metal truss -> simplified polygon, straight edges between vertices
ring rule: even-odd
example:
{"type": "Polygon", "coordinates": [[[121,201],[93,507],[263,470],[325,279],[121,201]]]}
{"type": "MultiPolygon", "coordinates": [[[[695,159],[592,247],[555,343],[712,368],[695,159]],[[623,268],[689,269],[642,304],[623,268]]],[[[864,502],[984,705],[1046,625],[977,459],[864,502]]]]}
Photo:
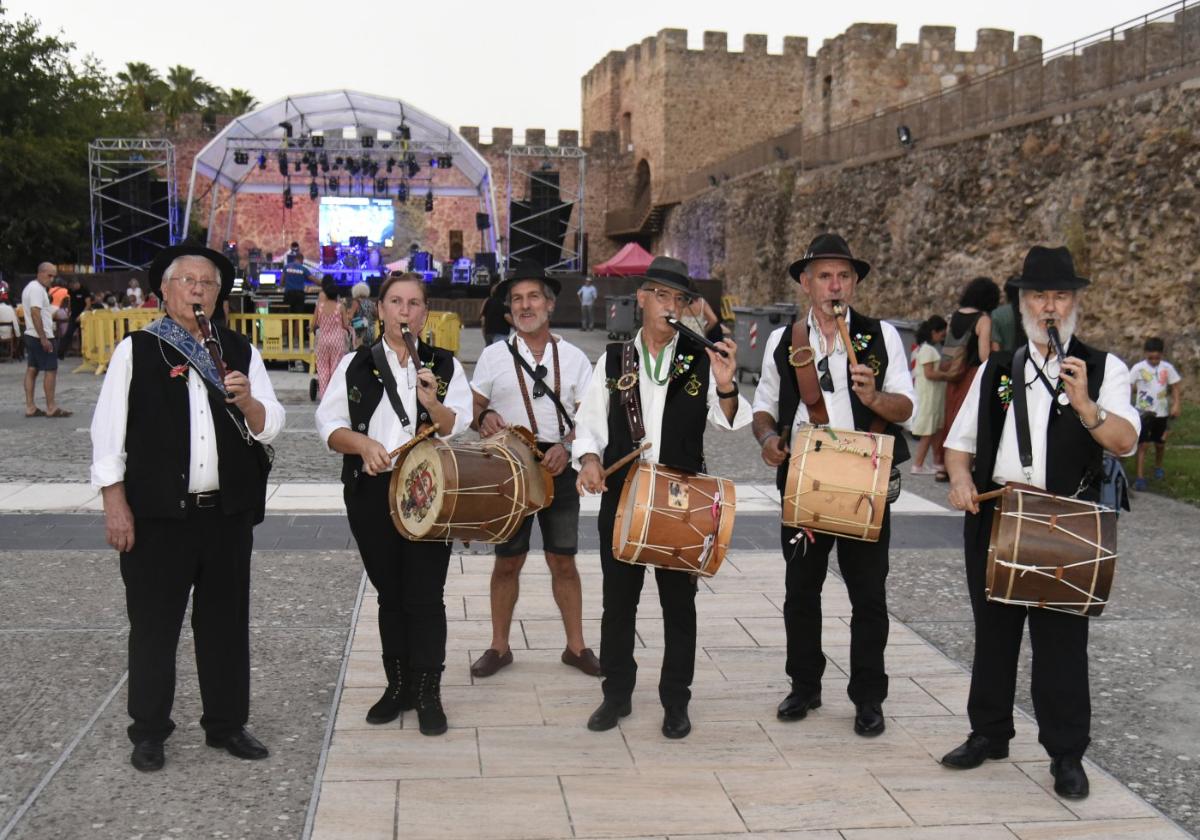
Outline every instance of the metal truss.
{"type": "Polygon", "coordinates": [[[174,244],[181,240],[177,207],[177,188],[175,172],[175,149],[173,143],[164,139],[132,138],[100,138],[89,144],[89,184],[92,242],[92,263],[97,271],[147,268],[150,261],[133,262],[117,254],[123,245],[128,251],[132,242],[152,237],[159,239],[165,231],[167,244],[174,244]],[[145,176],[167,184],[165,206],[156,207],[149,197],[144,207],[121,197],[121,187],[145,176]],[[134,220],[131,229],[120,225],[121,217],[134,220]]]}
{"type": "Polygon", "coordinates": [[[522,253],[534,247],[513,248],[514,231],[542,244],[558,248],[558,243],[541,235],[538,222],[547,216],[555,216],[564,208],[574,205],[573,221],[568,217],[559,260],[545,267],[549,271],[580,271],[584,270],[582,254],[582,232],[584,228],[584,204],[587,154],[581,147],[571,146],[520,145],[510,147],[507,157],[506,207],[508,259],[520,259],[522,253]],[[516,223],[512,220],[513,186],[516,179],[529,184],[538,183],[555,188],[562,198],[558,203],[542,208],[516,223]],[[562,170],[566,166],[570,166],[573,160],[577,168],[576,190],[564,195],[561,186],[546,178],[543,173],[550,169],[562,170]]]}

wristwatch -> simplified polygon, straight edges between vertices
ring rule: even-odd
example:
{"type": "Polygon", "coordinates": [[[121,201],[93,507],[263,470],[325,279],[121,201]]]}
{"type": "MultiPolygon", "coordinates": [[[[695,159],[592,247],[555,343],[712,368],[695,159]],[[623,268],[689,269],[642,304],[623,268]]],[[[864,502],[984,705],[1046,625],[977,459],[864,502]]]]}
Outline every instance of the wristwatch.
{"type": "Polygon", "coordinates": [[[1096,420],[1093,424],[1089,425],[1084,421],[1082,415],[1079,415],[1080,422],[1087,431],[1093,431],[1105,422],[1108,416],[1107,411],[1102,407],[1098,407],[1096,418],[1096,420]]]}

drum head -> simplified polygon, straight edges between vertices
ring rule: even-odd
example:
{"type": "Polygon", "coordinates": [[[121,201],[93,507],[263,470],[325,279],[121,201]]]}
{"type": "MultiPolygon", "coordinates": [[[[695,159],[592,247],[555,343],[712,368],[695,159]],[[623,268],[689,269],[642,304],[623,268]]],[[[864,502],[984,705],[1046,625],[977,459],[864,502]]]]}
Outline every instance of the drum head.
{"type": "Polygon", "coordinates": [[[397,470],[399,476],[392,482],[395,489],[393,502],[395,513],[403,528],[416,538],[424,537],[434,526],[441,512],[445,497],[446,481],[437,443],[424,439],[410,450],[397,470]]]}
{"type": "Polygon", "coordinates": [[[514,425],[481,440],[482,445],[504,446],[521,463],[527,489],[528,509],[531,513],[552,505],[554,493],[554,479],[542,465],[538,452],[536,438],[527,428],[518,425],[514,425]]]}

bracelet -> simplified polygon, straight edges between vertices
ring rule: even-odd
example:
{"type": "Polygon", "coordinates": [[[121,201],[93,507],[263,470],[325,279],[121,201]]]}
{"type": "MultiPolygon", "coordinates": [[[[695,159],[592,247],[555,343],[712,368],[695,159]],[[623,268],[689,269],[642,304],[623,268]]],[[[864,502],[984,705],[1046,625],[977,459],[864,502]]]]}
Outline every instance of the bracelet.
{"type": "Polygon", "coordinates": [[[724,399],[733,398],[739,396],[739,391],[735,384],[731,391],[723,392],[717,389],[716,394],[719,399],[724,399]]]}
{"type": "Polygon", "coordinates": [[[481,425],[485,416],[490,413],[499,415],[496,410],[490,408],[486,408],[482,411],[481,411],[477,419],[477,423],[481,425]]]}
{"type": "Polygon", "coordinates": [[[1090,432],[1096,429],[1106,421],[1108,416],[1107,412],[1102,407],[1098,407],[1096,421],[1091,426],[1084,422],[1082,415],[1078,415],[1080,422],[1084,429],[1090,432]]]}
{"type": "Polygon", "coordinates": [[[757,440],[760,446],[761,447],[765,447],[766,443],[773,437],[780,437],[779,432],[771,431],[757,440]]]}

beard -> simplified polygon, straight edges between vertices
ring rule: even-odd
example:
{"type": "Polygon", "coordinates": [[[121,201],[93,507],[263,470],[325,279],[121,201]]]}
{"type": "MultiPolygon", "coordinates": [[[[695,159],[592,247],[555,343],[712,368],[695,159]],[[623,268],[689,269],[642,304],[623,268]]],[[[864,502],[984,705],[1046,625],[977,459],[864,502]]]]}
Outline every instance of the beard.
{"type": "Polygon", "coordinates": [[[1019,306],[1023,329],[1031,342],[1041,345],[1049,345],[1049,337],[1047,327],[1051,322],[1055,325],[1064,348],[1068,346],[1075,332],[1081,307],[1077,299],[1069,313],[1064,319],[1046,319],[1030,310],[1024,296],[1019,301],[1019,306]]]}

